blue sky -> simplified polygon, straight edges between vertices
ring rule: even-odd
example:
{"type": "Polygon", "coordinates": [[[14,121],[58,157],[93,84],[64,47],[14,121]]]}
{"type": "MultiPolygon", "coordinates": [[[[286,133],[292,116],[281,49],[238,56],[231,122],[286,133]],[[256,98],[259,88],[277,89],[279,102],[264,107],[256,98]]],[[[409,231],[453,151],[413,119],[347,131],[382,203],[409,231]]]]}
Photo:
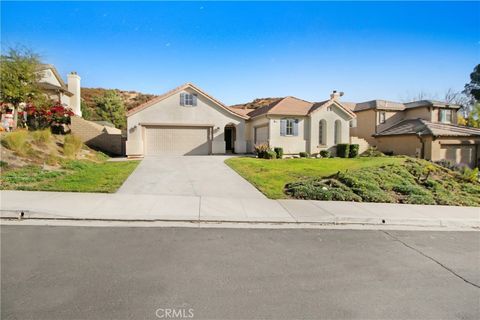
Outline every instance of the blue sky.
{"type": "Polygon", "coordinates": [[[448,88],[461,90],[474,66],[480,62],[480,6],[478,2],[459,3],[435,2],[420,3],[404,2],[400,3],[252,2],[48,2],[1,2],[1,26],[2,48],[24,44],[39,53],[45,62],[54,64],[63,76],[74,69],[82,78],[82,86],[115,88],[159,94],[186,82],[192,82],[227,104],[245,102],[254,98],[291,95],[313,101],[325,100],[333,89],[345,91],[344,101],[362,101],[377,98],[400,100],[424,91],[441,98],[448,88]]]}

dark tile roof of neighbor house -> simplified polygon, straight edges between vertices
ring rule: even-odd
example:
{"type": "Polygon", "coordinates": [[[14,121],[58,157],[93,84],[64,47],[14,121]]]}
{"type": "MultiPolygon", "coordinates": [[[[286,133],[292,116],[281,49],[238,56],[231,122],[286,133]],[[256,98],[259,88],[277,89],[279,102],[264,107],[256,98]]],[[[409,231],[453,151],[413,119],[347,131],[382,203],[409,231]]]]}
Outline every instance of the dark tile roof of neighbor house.
{"type": "Polygon", "coordinates": [[[379,133],[375,134],[375,136],[409,135],[413,134],[420,135],[445,136],[480,136],[480,129],[476,128],[436,122],[431,122],[421,119],[410,119],[402,121],[387,129],[379,133]]]}
{"type": "Polygon", "coordinates": [[[346,106],[355,112],[374,109],[376,110],[393,111],[402,111],[407,109],[411,109],[421,107],[439,107],[456,109],[460,108],[460,106],[439,101],[431,100],[423,100],[404,103],[397,102],[385,100],[372,100],[370,101],[362,102],[358,103],[350,102],[342,102],[342,104],[346,106]]]}

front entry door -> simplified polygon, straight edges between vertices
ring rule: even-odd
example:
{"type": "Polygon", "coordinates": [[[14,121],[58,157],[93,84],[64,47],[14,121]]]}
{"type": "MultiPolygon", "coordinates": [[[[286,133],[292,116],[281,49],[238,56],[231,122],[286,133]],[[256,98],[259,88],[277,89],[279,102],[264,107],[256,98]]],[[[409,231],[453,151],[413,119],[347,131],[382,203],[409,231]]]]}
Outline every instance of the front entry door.
{"type": "Polygon", "coordinates": [[[225,136],[226,150],[227,151],[233,152],[232,133],[232,128],[227,127],[224,132],[225,136]]]}

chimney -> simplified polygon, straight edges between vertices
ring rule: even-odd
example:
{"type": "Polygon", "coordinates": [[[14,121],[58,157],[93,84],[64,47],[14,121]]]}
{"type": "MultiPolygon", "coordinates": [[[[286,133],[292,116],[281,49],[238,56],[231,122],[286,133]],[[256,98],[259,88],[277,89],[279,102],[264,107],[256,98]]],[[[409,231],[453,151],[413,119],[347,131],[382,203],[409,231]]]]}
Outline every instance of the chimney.
{"type": "Polygon", "coordinates": [[[331,100],[339,100],[340,97],[344,95],[344,93],[342,92],[338,92],[335,90],[333,90],[332,94],[330,96],[331,100]]]}
{"type": "Polygon", "coordinates": [[[74,94],[70,98],[70,107],[75,114],[76,115],[81,117],[82,116],[81,107],[81,91],[80,80],[81,80],[80,76],[78,76],[76,72],[71,72],[68,76],[68,91],[74,94]]]}

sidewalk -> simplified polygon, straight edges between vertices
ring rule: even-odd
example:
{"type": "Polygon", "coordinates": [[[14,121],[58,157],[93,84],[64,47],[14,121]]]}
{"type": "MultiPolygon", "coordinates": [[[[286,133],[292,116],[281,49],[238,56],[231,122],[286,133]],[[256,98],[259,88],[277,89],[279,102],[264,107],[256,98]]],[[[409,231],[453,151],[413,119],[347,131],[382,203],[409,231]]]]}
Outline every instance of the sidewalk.
{"type": "Polygon", "coordinates": [[[480,229],[480,208],[418,205],[407,205],[376,203],[363,203],[324,201],[251,199],[190,196],[112,194],[86,193],[37,192],[25,191],[0,191],[1,206],[0,217],[4,219],[18,218],[19,212],[24,211],[24,219],[102,220],[115,221],[167,221],[212,222],[272,223],[283,224],[374,225],[386,225],[480,229]]]}

